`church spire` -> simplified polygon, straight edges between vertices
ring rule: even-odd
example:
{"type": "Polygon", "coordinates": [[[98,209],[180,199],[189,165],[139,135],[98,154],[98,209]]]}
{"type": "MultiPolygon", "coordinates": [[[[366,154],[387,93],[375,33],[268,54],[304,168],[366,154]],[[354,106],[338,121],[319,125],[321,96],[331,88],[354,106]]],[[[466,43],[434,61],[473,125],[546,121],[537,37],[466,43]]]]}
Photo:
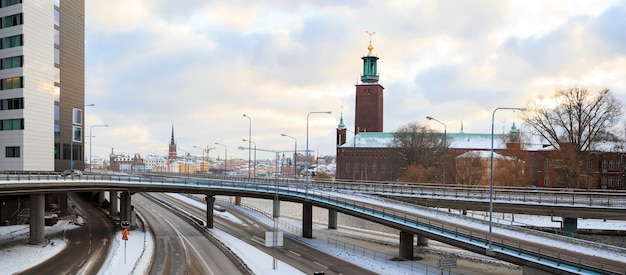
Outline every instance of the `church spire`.
{"type": "Polygon", "coordinates": [[[174,132],[174,127],[172,124],[171,137],[170,145],[175,145],[174,132]]]}
{"type": "Polygon", "coordinates": [[[340,122],[337,127],[339,129],[345,129],[346,127],[343,121],[343,115],[341,111],[340,122]]]}
{"type": "Polygon", "coordinates": [[[174,126],[172,125],[171,141],[170,141],[168,153],[168,159],[176,159],[177,157],[177,149],[174,137],[174,126]]]}

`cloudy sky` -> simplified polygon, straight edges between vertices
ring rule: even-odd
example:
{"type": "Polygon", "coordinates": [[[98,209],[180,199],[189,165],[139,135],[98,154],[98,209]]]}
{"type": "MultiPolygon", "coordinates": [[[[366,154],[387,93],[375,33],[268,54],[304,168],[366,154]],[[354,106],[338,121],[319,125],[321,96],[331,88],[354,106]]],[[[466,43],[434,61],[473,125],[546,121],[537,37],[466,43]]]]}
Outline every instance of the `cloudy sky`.
{"type": "MultiPolygon", "coordinates": [[[[323,155],[335,155],[335,129],[342,113],[347,128],[354,129],[355,86],[362,72],[362,56],[367,55],[368,31],[376,33],[372,38],[381,84],[385,87],[384,108],[384,131],[392,131],[409,122],[424,123],[442,131],[442,126],[424,118],[432,116],[445,123],[449,132],[458,132],[463,122],[465,132],[490,133],[492,111],[497,107],[519,107],[538,95],[552,94],[557,88],[582,87],[594,90],[608,88],[626,102],[626,3],[615,1],[434,1],[392,0],[388,1],[346,0],[289,1],[123,0],[87,0],[86,5],[86,102],[97,105],[86,109],[87,135],[90,125],[109,124],[108,128],[93,128],[93,156],[107,156],[113,147],[116,153],[166,154],[173,124],[180,154],[202,155],[201,147],[218,147],[209,154],[223,157],[224,148],[213,143],[227,144],[229,157],[247,158],[247,151],[238,150],[237,146],[247,146],[249,121],[243,114],[251,117],[252,139],[260,149],[292,150],[293,140],[279,135],[283,133],[296,137],[299,149],[305,149],[307,114],[313,111],[332,111],[332,115],[316,114],[309,118],[309,147],[323,155]]],[[[512,122],[522,123],[512,111],[499,111],[496,115],[496,129],[509,128],[512,122]]]]}

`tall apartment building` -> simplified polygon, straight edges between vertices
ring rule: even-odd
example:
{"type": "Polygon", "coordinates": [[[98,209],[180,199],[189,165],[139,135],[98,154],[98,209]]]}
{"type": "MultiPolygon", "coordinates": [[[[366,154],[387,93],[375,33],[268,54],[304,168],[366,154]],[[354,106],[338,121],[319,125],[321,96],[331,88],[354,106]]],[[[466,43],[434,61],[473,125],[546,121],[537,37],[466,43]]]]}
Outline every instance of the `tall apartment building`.
{"type": "Polygon", "coordinates": [[[0,166],[0,170],[49,171],[61,171],[69,168],[84,169],[84,96],[84,0],[0,0],[0,166]]]}

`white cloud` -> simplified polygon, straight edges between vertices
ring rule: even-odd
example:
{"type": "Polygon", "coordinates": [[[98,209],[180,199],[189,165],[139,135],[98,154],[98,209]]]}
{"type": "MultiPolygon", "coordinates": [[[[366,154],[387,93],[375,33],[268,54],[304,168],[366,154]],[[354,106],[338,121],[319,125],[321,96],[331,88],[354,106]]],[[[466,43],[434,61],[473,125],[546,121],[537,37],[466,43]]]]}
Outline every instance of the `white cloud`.
{"type": "MultiPolygon", "coordinates": [[[[334,154],[334,131],[342,110],[345,124],[352,129],[354,122],[354,89],[362,70],[362,56],[366,54],[369,37],[364,30],[377,32],[372,38],[375,54],[380,57],[378,68],[385,91],[385,131],[393,131],[402,125],[416,120],[423,122],[426,115],[437,117],[456,131],[464,122],[465,132],[489,132],[492,108],[503,106],[519,106],[533,96],[549,93],[562,86],[606,87],[621,95],[625,95],[626,55],[623,33],[626,23],[615,18],[626,17],[626,11],[619,2],[575,1],[530,2],[524,1],[352,1],[337,3],[330,1],[211,2],[192,0],[182,3],[167,1],[116,1],[87,1],[86,101],[97,105],[88,112],[87,125],[104,122],[110,125],[109,129],[99,129],[97,145],[109,150],[97,153],[106,156],[112,147],[119,151],[144,154],[166,149],[172,124],[176,127],[176,138],[181,148],[221,142],[230,146],[229,155],[243,154],[235,149],[248,134],[248,122],[241,114],[246,113],[253,118],[253,138],[260,147],[278,148],[292,142],[281,139],[280,132],[296,136],[303,148],[306,137],[306,114],[310,111],[332,110],[334,114],[311,122],[310,139],[318,143],[322,154],[334,154]]],[[[515,114],[503,114],[501,120],[514,121],[515,114]]]]}

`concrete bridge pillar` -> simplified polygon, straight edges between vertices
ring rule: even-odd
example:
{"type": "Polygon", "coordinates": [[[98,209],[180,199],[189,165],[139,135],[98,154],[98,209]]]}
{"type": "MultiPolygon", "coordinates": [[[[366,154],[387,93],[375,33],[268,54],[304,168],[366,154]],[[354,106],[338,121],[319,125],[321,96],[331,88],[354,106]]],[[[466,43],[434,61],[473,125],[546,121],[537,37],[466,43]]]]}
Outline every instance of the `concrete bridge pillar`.
{"type": "Polygon", "coordinates": [[[118,192],[116,191],[109,191],[109,198],[110,202],[109,207],[110,216],[113,217],[117,216],[119,212],[119,203],[118,192]]]}
{"type": "Polygon", "coordinates": [[[39,245],[44,243],[45,237],[44,227],[45,223],[44,213],[45,211],[45,195],[41,194],[34,194],[30,196],[30,215],[29,219],[30,227],[29,225],[30,235],[29,244],[34,245],[39,245]]]}
{"type": "Polygon", "coordinates": [[[312,229],[313,224],[312,219],[312,203],[308,201],[304,202],[303,201],[302,210],[303,210],[302,219],[303,224],[302,225],[302,236],[306,238],[312,238],[312,233],[313,227],[312,229]]]}
{"type": "Polygon", "coordinates": [[[131,196],[129,192],[127,191],[123,191],[120,195],[120,221],[130,221],[131,217],[131,210],[132,212],[131,205],[131,196]]]}
{"type": "Polygon", "coordinates": [[[215,198],[213,195],[207,194],[205,195],[206,205],[206,224],[207,228],[214,228],[214,206],[215,198]]]}
{"type": "Polygon", "coordinates": [[[429,239],[423,236],[417,235],[417,246],[428,246],[428,241],[429,239]]]}
{"type": "Polygon", "coordinates": [[[102,207],[104,204],[105,199],[105,195],[104,191],[100,191],[95,193],[96,203],[99,207],[102,207]]]}
{"type": "Polygon", "coordinates": [[[412,260],[413,259],[414,247],[414,234],[402,231],[400,233],[399,258],[402,259],[412,260]]]}
{"type": "Polygon", "coordinates": [[[276,218],[280,217],[280,201],[275,199],[274,201],[273,199],[273,217],[276,218]]]}
{"type": "Polygon", "coordinates": [[[337,229],[337,223],[338,215],[336,210],[333,210],[329,209],[328,212],[328,228],[331,229],[337,229]]]}
{"type": "Polygon", "coordinates": [[[563,220],[563,235],[570,237],[576,237],[577,235],[577,218],[572,218],[564,217],[563,220]]]}

